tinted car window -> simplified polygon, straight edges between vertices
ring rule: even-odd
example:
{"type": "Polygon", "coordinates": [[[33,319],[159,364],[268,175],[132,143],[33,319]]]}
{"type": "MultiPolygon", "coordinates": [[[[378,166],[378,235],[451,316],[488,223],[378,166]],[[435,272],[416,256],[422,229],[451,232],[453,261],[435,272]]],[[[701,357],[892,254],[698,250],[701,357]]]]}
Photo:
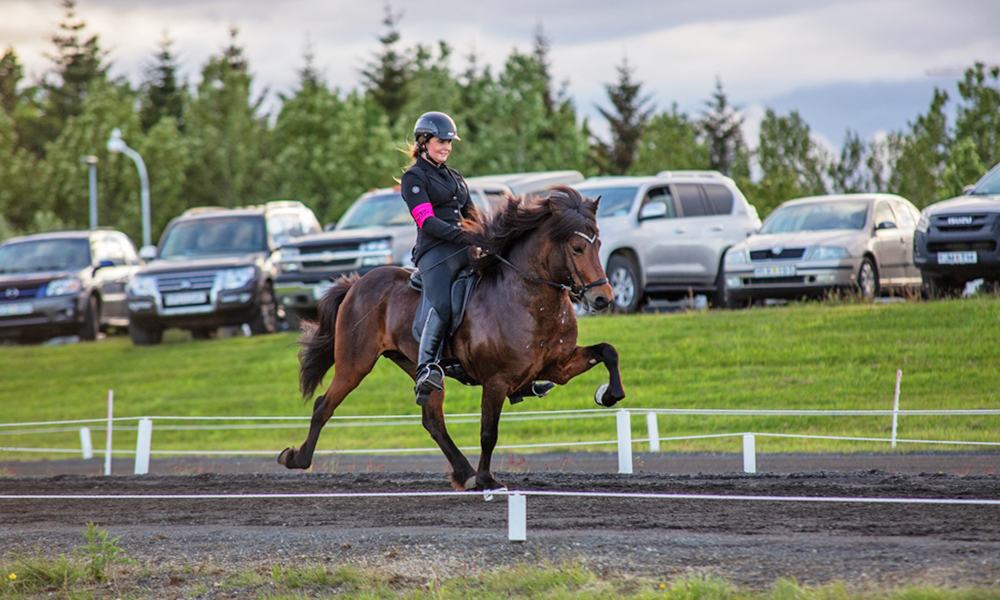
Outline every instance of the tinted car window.
{"type": "Polygon", "coordinates": [[[1000,195],[1000,169],[995,169],[990,175],[990,176],[977,186],[971,193],[973,195],[1000,195]]]}
{"type": "Polygon", "coordinates": [[[712,213],[706,205],[701,193],[700,186],[693,184],[676,184],[676,188],[684,217],[690,217],[705,216],[712,213]]]}
{"type": "Polygon", "coordinates": [[[587,198],[594,199],[600,197],[600,204],[597,217],[610,217],[627,215],[635,198],[638,188],[634,186],[628,186],[626,187],[590,187],[580,190],[580,193],[587,198]]]}
{"type": "Polygon", "coordinates": [[[88,239],[52,239],[12,243],[0,246],[0,273],[11,273],[41,271],[78,270],[90,266],[91,257],[88,239]]]}
{"type": "Polygon", "coordinates": [[[729,189],[722,185],[706,184],[703,188],[716,214],[729,214],[732,212],[734,200],[733,195],[729,189]]]}
{"type": "Polygon", "coordinates": [[[898,202],[893,202],[893,208],[898,220],[898,226],[903,229],[914,229],[919,218],[919,213],[914,214],[914,210],[905,204],[898,202]]]}
{"type": "Polygon", "coordinates": [[[676,208],[672,197],[668,188],[651,188],[647,193],[646,197],[643,203],[644,207],[647,204],[654,202],[659,202],[665,204],[666,210],[665,218],[676,218],[676,208]]]}
{"type": "Polygon", "coordinates": [[[238,254],[250,252],[268,251],[265,227],[263,218],[248,218],[224,217],[218,218],[192,220],[178,223],[169,230],[160,253],[161,258],[182,257],[219,254],[238,254]]]}
{"type": "Polygon", "coordinates": [[[338,223],[336,229],[340,230],[367,227],[377,227],[401,225],[406,225],[412,223],[412,218],[403,199],[399,193],[372,196],[361,202],[355,203],[338,223]]]}

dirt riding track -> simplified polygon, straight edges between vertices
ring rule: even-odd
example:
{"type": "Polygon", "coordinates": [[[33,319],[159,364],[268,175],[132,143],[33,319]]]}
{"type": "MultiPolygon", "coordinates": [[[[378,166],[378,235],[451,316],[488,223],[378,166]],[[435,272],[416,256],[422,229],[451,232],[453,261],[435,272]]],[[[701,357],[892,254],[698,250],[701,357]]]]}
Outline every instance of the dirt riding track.
{"type": "MultiPolygon", "coordinates": [[[[780,577],[793,577],[802,585],[818,585],[839,581],[858,587],[919,584],[1000,586],[1000,504],[988,505],[683,498],[585,497],[566,495],[527,495],[527,542],[508,542],[508,502],[501,494],[488,503],[481,494],[418,496],[403,492],[449,492],[442,457],[379,458],[337,463],[335,472],[288,472],[265,460],[154,461],[150,474],[101,476],[96,462],[0,463],[0,548],[13,551],[71,554],[89,520],[121,539],[119,545],[153,574],[210,567],[220,574],[264,567],[348,563],[380,569],[414,583],[505,565],[577,562],[600,574],[668,579],[684,573],[703,572],[749,587],[767,587],[780,577]],[[395,492],[392,497],[210,498],[11,498],[16,495],[160,495],[317,494],[342,492],[395,492]]],[[[1000,499],[1000,454],[758,456],[758,474],[743,474],[739,455],[640,455],[634,475],[618,475],[613,455],[556,454],[504,460],[508,470],[495,473],[512,491],[860,498],[1000,499]]]]}

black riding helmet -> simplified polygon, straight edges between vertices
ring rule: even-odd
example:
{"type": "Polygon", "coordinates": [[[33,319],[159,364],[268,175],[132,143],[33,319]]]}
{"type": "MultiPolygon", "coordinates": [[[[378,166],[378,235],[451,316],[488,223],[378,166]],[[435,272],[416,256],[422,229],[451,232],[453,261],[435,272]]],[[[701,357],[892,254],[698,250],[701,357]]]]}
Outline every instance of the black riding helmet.
{"type": "Polygon", "coordinates": [[[414,127],[414,138],[417,143],[422,146],[432,137],[436,137],[443,140],[462,140],[457,134],[457,127],[451,117],[441,112],[434,111],[425,113],[418,118],[414,127]]]}

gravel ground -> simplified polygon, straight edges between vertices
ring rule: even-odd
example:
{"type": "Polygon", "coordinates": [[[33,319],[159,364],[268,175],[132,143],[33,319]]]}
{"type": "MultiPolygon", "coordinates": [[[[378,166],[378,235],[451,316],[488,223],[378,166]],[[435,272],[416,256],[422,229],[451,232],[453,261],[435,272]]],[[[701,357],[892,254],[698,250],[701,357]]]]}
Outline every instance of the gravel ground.
{"type": "Polygon", "coordinates": [[[8,553],[68,555],[83,542],[85,523],[94,522],[107,531],[143,569],[123,569],[118,584],[145,591],[152,597],[232,597],[261,591],[214,587],[229,576],[250,570],[270,574],[272,566],[353,565],[376,569],[398,582],[415,585],[502,566],[577,563],[606,577],[669,579],[691,572],[715,575],[741,586],[764,589],[785,576],[810,587],[840,581],[859,589],[924,584],[952,587],[1000,586],[1000,505],[728,499],[719,496],[962,499],[1000,500],[1000,454],[938,454],[880,455],[761,455],[756,475],[743,473],[740,455],[637,455],[634,475],[618,475],[616,457],[608,454],[561,454],[500,457],[497,478],[527,496],[527,541],[508,541],[508,502],[501,493],[486,502],[482,494],[428,495],[450,491],[443,457],[377,457],[320,461],[313,473],[290,472],[259,459],[153,460],[150,474],[101,476],[98,461],[0,462],[0,546],[8,553]],[[306,497],[236,498],[236,494],[314,494],[306,497]],[[391,492],[391,496],[325,496],[321,494],[391,492]],[[634,494],[684,494],[690,497],[650,498],[634,494]],[[581,497],[570,492],[602,492],[611,496],[581,497]]]}

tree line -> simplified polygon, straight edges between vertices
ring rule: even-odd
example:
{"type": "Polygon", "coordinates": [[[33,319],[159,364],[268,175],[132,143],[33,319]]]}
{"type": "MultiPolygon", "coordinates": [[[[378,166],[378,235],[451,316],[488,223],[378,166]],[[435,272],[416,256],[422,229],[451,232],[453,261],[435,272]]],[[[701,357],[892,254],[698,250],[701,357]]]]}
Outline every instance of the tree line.
{"type": "Polygon", "coordinates": [[[643,175],[665,170],[716,169],[734,178],[762,216],[787,199],[814,194],[880,191],[900,194],[921,207],[956,194],[1000,160],[1000,68],[977,63],[967,68],[954,93],[954,118],[949,123],[950,93],[937,88],[926,112],[883,139],[864,140],[850,130],[838,156],[814,141],[809,126],[796,110],[783,115],[767,108],[753,151],[743,137],[741,108],[730,101],[719,80],[697,116],[657,107],[626,60],[617,67],[617,80],[604,84],[608,103],[597,107],[609,126],[608,140],[594,134],[587,119],[580,118],[564,84],[557,85],[551,76],[550,43],[539,26],[530,52],[513,50],[497,73],[474,54],[456,60],[448,43],[402,45],[399,32],[400,16],[387,5],[379,48],[363,65],[360,89],[342,89],[324,79],[307,44],[294,91],[280,95],[280,108],[264,111],[264,95],[252,95],[253,74],[234,26],[225,45],[202,66],[198,84],[180,81],[172,40],[163,35],[138,86],[108,76],[113,62],[77,11],[75,0],[61,0],[64,16],[51,38],[50,66],[36,81],[27,82],[15,49],[8,46],[0,56],[0,237],[61,228],[85,228],[89,222],[87,168],[80,157],[97,155],[100,224],[120,228],[138,241],[141,228],[138,175],[130,158],[107,151],[106,144],[114,127],[143,158],[149,173],[154,241],[171,218],[196,205],[240,206],[278,199],[299,199],[311,207],[322,221],[336,220],[357,196],[368,189],[393,185],[408,162],[403,150],[417,116],[428,110],[442,110],[455,117],[464,143],[449,162],[467,175],[576,168],[586,175],[643,175]]]}

